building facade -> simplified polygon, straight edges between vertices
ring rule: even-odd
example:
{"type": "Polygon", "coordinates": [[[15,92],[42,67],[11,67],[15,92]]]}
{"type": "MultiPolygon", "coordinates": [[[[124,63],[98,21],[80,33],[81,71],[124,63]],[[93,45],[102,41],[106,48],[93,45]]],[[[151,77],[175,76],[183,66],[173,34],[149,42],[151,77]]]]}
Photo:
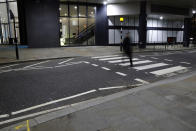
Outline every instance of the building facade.
{"type": "Polygon", "coordinates": [[[55,0],[0,0],[0,40],[0,44],[14,44],[13,39],[16,38],[18,43],[22,45],[27,45],[31,48],[44,48],[55,47],[78,46],[109,45],[119,45],[121,42],[121,27],[123,30],[123,37],[128,32],[130,32],[131,42],[143,48],[147,45],[154,44],[176,43],[188,46],[191,41],[195,41],[195,26],[196,21],[195,14],[196,6],[193,0],[191,6],[180,6],[157,3],[142,1],[136,1],[128,0],[125,2],[108,2],[106,5],[106,1],[81,1],[55,0]],[[120,17],[124,18],[124,22],[120,22],[120,17]]]}

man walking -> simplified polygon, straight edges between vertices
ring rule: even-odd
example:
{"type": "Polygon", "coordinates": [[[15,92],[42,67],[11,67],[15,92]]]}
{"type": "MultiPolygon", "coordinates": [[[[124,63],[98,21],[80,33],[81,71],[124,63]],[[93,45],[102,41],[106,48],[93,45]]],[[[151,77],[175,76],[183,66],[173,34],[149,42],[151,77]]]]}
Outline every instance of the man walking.
{"type": "Polygon", "coordinates": [[[130,36],[130,33],[127,33],[126,36],[123,41],[123,50],[125,54],[129,57],[130,61],[130,66],[133,67],[132,56],[132,49],[133,51],[130,38],[129,34],[130,36]]]}

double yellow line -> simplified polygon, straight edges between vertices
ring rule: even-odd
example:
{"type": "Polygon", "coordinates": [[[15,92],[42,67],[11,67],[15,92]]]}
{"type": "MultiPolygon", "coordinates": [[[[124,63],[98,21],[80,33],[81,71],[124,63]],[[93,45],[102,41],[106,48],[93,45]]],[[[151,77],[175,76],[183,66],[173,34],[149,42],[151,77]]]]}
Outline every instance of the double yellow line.
{"type": "Polygon", "coordinates": [[[27,127],[27,131],[31,131],[30,130],[29,120],[27,120],[25,125],[20,125],[15,127],[15,130],[19,130],[20,128],[27,127]]]}

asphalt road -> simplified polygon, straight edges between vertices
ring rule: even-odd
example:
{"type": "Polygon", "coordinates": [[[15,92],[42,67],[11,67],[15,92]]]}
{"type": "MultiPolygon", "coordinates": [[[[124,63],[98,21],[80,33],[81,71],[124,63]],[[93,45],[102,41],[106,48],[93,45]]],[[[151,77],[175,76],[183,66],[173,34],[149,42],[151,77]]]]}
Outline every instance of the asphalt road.
{"type": "Polygon", "coordinates": [[[10,119],[16,118],[27,115],[69,104],[80,102],[88,99],[106,95],[126,89],[124,87],[137,84],[141,85],[150,83],[171,77],[194,71],[196,67],[196,63],[195,59],[196,51],[192,50],[193,51],[177,51],[161,53],[146,53],[134,54],[134,67],[131,67],[126,64],[129,61],[122,61],[127,58],[119,58],[124,56],[120,55],[116,56],[79,57],[78,58],[62,59],[20,63],[18,64],[4,65],[0,66],[0,123],[10,119]]]}

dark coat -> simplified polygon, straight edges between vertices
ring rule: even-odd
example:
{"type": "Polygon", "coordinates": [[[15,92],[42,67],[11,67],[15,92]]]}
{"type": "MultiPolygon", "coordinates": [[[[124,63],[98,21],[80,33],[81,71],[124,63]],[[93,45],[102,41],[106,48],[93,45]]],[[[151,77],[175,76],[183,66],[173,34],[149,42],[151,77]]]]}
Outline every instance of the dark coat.
{"type": "Polygon", "coordinates": [[[131,52],[132,54],[132,48],[131,44],[130,39],[129,37],[125,37],[123,41],[123,49],[125,53],[129,55],[131,52]]]}

